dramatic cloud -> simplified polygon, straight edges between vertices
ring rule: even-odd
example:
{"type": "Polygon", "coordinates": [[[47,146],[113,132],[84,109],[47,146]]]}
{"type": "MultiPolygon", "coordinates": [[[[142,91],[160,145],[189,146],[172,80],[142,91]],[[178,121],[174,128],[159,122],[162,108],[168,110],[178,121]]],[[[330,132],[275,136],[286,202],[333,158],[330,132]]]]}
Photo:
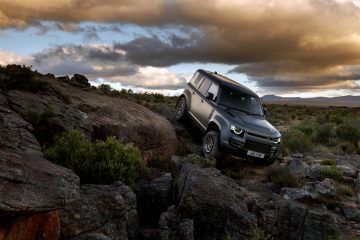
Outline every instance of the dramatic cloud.
{"type": "MultiPolygon", "coordinates": [[[[165,38],[157,35],[140,36],[126,43],[121,42],[107,48],[99,47],[95,50],[79,46],[71,48],[81,60],[79,64],[93,76],[107,75],[115,80],[125,81],[125,76],[137,76],[132,80],[141,79],[145,82],[146,72],[179,63],[200,62],[207,62],[237,65],[231,72],[244,73],[261,88],[270,88],[286,91],[297,89],[301,91],[333,89],[358,89],[360,58],[360,4],[358,0],[294,0],[290,1],[276,0],[200,0],[195,2],[188,0],[157,0],[153,1],[141,0],[93,0],[89,1],[77,0],[61,0],[53,2],[42,0],[23,1],[19,0],[1,0],[0,5],[0,27],[5,28],[13,27],[24,28],[28,26],[41,26],[41,21],[52,21],[56,23],[52,28],[70,32],[89,32],[89,38],[97,38],[97,29],[80,29],[78,24],[84,22],[130,23],[145,27],[169,28],[169,26],[184,27],[197,31],[188,31],[184,34],[171,34],[165,38]],[[96,62],[98,68],[93,67],[96,62]]],[[[77,58],[64,62],[62,57],[64,53],[59,53],[53,61],[48,68],[59,71],[69,69],[77,58]]],[[[169,86],[181,86],[176,81],[170,80],[169,86]]],[[[35,62],[44,68],[48,63],[43,65],[35,55],[35,62]]],[[[165,77],[160,82],[167,81],[165,77]]]]}
{"type": "Polygon", "coordinates": [[[72,75],[76,73],[80,73],[86,75],[90,80],[95,81],[100,78],[112,83],[120,82],[122,86],[127,86],[138,87],[146,89],[170,89],[174,90],[185,87],[186,79],[176,75],[163,68],[149,67],[145,67],[129,63],[123,50],[106,45],[66,45],[48,49],[42,52],[32,55],[27,59],[26,63],[31,65],[35,68],[44,73],[50,72],[56,75],[72,75]]]}

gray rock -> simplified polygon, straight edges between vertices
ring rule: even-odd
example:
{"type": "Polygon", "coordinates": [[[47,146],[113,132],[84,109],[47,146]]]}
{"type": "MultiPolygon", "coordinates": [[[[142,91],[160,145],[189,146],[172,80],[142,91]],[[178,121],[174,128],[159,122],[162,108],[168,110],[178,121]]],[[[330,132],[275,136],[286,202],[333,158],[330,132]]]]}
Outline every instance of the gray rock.
{"type": "Polygon", "coordinates": [[[292,199],[290,200],[311,199],[317,199],[324,196],[327,197],[334,197],[336,193],[336,189],[332,183],[330,179],[324,179],[323,181],[319,182],[320,181],[306,183],[302,188],[285,188],[281,189],[281,194],[283,198],[283,199],[287,200],[292,199]]]}
{"type": "Polygon", "coordinates": [[[163,213],[160,217],[159,223],[160,235],[160,240],[194,240],[194,233],[193,220],[189,219],[182,219],[179,213],[176,209],[175,206],[170,206],[167,211],[163,213]]]}
{"type": "Polygon", "coordinates": [[[19,218],[41,212],[49,211],[60,208],[73,201],[79,197],[79,179],[72,171],[52,163],[44,159],[42,154],[40,145],[31,133],[31,126],[18,115],[10,110],[6,97],[0,93],[0,103],[1,109],[9,109],[5,111],[0,111],[0,130],[1,134],[0,141],[0,207],[1,214],[0,219],[8,222],[15,221],[19,218]]]}
{"type": "Polygon", "coordinates": [[[72,81],[80,85],[81,86],[89,87],[91,86],[86,77],[80,74],[73,74],[75,75],[71,78],[71,82],[72,81]]]}
{"type": "Polygon", "coordinates": [[[360,210],[358,206],[354,203],[344,203],[342,207],[342,210],[344,214],[346,219],[349,221],[353,221],[360,222],[360,210]]]}
{"type": "Polygon", "coordinates": [[[125,143],[131,142],[141,150],[145,161],[155,157],[164,162],[164,165],[169,162],[170,158],[178,148],[178,140],[174,129],[168,120],[145,107],[123,98],[104,95],[91,88],[78,87],[68,77],[55,79],[43,76],[36,76],[35,78],[47,83],[46,90],[35,93],[13,90],[7,92],[6,95],[10,108],[20,116],[25,117],[31,113],[41,114],[47,111],[52,112],[54,116],[49,119],[46,125],[45,143],[51,143],[54,136],[65,130],[72,129],[76,129],[81,131],[88,137],[94,139],[105,139],[109,136],[114,136],[125,143]]]}
{"type": "Polygon", "coordinates": [[[81,186],[80,194],[80,199],[67,206],[59,212],[61,227],[61,234],[63,238],[80,237],[84,234],[91,232],[101,233],[112,239],[136,239],[137,227],[136,196],[129,187],[120,182],[117,182],[111,185],[85,185],[81,186]]]}
{"type": "Polygon", "coordinates": [[[322,171],[326,169],[328,169],[331,167],[327,165],[322,165],[318,163],[315,164],[310,167],[310,171],[308,173],[308,177],[310,177],[312,179],[317,179],[319,178],[322,171]]]}
{"type": "Polygon", "coordinates": [[[287,167],[292,174],[297,177],[305,177],[309,175],[309,165],[302,160],[304,159],[298,158],[293,158],[289,160],[287,164],[287,167]]]}
{"type": "Polygon", "coordinates": [[[135,191],[137,198],[137,209],[139,217],[139,221],[143,224],[149,224],[156,225],[159,220],[160,214],[166,211],[166,210],[171,204],[173,198],[172,183],[172,178],[170,173],[165,173],[160,177],[153,180],[149,182],[144,183],[137,187],[135,191]]]}
{"type": "Polygon", "coordinates": [[[244,199],[244,195],[239,185],[233,180],[220,173],[220,171],[214,168],[201,168],[192,164],[185,164],[182,168],[178,178],[177,191],[177,198],[178,210],[182,217],[193,219],[197,239],[221,239],[228,235],[241,239],[250,236],[252,231],[256,227],[255,216],[248,212],[244,199]]]}
{"type": "Polygon", "coordinates": [[[338,165],[338,166],[342,171],[342,172],[345,177],[349,177],[356,178],[359,172],[360,171],[353,166],[349,164],[346,165],[338,165]]]}
{"type": "Polygon", "coordinates": [[[274,232],[279,240],[301,240],[324,239],[326,236],[333,235],[336,233],[335,221],[330,213],[323,209],[310,209],[307,205],[290,201],[286,201],[282,200],[277,202],[275,213],[275,217],[274,232]]]}

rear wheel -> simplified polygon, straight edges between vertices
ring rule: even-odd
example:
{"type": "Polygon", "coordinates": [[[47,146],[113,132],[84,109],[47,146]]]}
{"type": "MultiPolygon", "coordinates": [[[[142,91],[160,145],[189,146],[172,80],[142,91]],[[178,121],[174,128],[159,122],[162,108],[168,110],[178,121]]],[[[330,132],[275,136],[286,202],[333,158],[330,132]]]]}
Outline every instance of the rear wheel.
{"type": "Polygon", "coordinates": [[[186,113],[186,99],[185,97],[181,97],[177,103],[175,108],[176,114],[176,120],[180,121],[185,119],[186,113]]]}
{"type": "Polygon", "coordinates": [[[203,152],[205,157],[210,158],[219,158],[221,155],[219,148],[219,139],[220,133],[217,131],[211,131],[207,132],[203,140],[203,152]]]}

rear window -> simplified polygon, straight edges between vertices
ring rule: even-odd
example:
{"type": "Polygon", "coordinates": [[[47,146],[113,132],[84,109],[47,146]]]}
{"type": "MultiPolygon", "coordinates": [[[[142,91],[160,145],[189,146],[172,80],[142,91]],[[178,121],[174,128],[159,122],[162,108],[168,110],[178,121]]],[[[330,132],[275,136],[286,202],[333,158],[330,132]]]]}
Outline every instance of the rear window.
{"type": "Polygon", "coordinates": [[[201,84],[199,88],[199,90],[203,95],[207,95],[206,94],[208,91],[211,85],[211,81],[209,79],[205,78],[204,77],[204,81],[201,84]]]}
{"type": "Polygon", "coordinates": [[[191,82],[197,89],[198,85],[199,87],[200,81],[202,78],[202,77],[197,71],[192,78],[191,81],[191,82]]]}

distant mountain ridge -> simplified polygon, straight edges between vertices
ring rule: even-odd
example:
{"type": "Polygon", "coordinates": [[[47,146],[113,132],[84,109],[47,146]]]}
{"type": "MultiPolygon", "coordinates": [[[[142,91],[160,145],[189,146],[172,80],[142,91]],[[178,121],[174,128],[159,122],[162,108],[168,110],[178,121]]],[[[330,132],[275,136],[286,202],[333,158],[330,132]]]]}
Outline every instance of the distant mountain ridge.
{"type": "Polygon", "coordinates": [[[267,103],[279,104],[302,105],[310,105],[333,106],[341,106],[356,107],[360,107],[360,96],[353,96],[351,95],[335,97],[316,97],[312,98],[290,97],[284,97],[273,95],[263,95],[265,96],[261,97],[262,102],[267,103]]]}

